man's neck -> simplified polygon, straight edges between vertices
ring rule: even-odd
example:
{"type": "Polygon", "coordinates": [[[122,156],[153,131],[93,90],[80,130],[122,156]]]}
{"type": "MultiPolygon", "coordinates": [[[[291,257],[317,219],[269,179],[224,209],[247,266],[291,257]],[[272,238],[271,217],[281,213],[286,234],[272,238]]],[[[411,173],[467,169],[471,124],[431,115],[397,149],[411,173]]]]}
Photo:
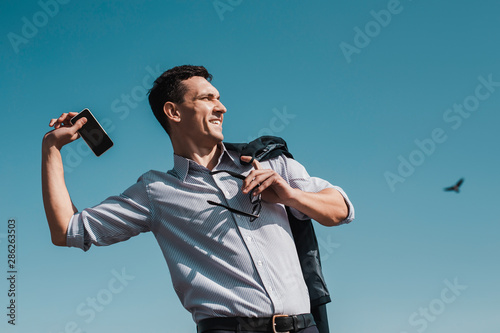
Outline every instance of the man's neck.
{"type": "Polygon", "coordinates": [[[212,170],[217,164],[222,151],[221,143],[211,146],[207,147],[190,144],[177,145],[173,143],[173,148],[175,154],[192,160],[200,165],[212,170]]]}

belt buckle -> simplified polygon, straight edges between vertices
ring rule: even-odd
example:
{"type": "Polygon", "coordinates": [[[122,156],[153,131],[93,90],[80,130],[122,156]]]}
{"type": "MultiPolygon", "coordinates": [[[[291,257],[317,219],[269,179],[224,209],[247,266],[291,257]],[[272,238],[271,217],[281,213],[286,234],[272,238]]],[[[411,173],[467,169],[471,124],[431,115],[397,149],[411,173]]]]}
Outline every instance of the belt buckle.
{"type": "Polygon", "coordinates": [[[273,333],[290,333],[290,331],[282,332],[280,332],[276,331],[276,326],[275,319],[279,317],[288,317],[288,315],[273,315],[272,320],[272,325],[273,333]]]}

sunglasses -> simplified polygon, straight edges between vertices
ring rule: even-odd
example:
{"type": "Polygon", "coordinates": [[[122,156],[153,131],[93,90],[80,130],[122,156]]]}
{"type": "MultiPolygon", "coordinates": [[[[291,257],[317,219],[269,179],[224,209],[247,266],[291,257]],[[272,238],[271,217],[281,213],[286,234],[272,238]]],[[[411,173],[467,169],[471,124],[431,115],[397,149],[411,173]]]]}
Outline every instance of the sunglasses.
{"type": "MultiPolygon", "coordinates": [[[[207,200],[208,204],[219,206],[225,208],[231,212],[240,215],[245,216],[250,218],[250,222],[254,221],[258,218],[262,208],[261,195],[262,194],[256,195],[253,194],[255,190],[256,190],[258,186],[251,191],[250,190],[249,196],[250,202],[252,206],[252,212],[250,213],[244,212],[230,207],[221,203],[218,203],[211,200],[207,200]]],[[[227,170],[219,170],[210,172],[211,176],[218,173],[226,173],[233,177],[243,180],[245,180],[246,177],[240,174],[227,170]]]]}

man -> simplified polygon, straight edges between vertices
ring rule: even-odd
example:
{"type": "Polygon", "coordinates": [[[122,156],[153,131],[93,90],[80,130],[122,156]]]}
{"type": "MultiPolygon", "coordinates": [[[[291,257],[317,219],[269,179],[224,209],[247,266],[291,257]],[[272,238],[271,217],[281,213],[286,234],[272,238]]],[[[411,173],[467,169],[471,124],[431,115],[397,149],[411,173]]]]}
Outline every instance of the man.
{"type": "Polygon", "coordinates": [[[42,181],[44,205],[53,243],[60,246],[78,247],[86,251],[93,245],[106,245],[125,240],[142,232],[153,231],[170,270],[174,287],[183,306],[191,312],[200,332],[275,332],[286,331],[308,333],[317,332],[311,315],[307,288],[304,281],[287,217],[285,206],[299,219],[311,218],[326,226],[332,226],[352,221],[354,210],[343,190],[319,178],[310,177],[298,162],[282,155],[260,163],[247,157],[226,149],[223,143],[222,124],[227,110],[220,101],[220,94],[210,82],[211,76],[203,66],[178,66],[167,71],[158,78],[150,92],[149,99],[153,112],[170,137],[174,152],[174,168],[168,172],[152,171],[143,174],[136,183],[119,195],[110,197],[97,206],[79,211],[73,204],[64,182],[63,167],[60,148],[80,137],[77,132],[87,121],[83,118],[71,125],[69,121],[76,113],[65,113],[49,122],[55,128],[44,136],[42,148],[42,181]]]}

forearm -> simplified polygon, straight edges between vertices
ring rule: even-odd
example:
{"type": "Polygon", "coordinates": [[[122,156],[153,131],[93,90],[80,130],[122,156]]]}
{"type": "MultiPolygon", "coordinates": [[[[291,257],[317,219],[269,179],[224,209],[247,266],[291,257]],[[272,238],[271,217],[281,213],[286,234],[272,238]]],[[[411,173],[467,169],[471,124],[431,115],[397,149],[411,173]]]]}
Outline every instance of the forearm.
{"type": "Polygon", "coordinates": [[[349,212],[348,207],[343,197],[340,192],[333,188],[328,188],[316,193],[306,192],[296,189],[294,190],[294,194],[287,206],[291,207],[299,211],[322,224],[326,226],[333,226],[337,225],[347,217],[349,212]]]}
{"type": "Polygon", "coordinates": [[[60,151],[55,145],[51,145],[45,137],[42,146],[42,192],[45,211],[51,234],[52,241],[55,245],[66,246],[66,235],[69,222],[73,214],[78,211],[72,202],[65,183],[62,159],[60,151]]]}

